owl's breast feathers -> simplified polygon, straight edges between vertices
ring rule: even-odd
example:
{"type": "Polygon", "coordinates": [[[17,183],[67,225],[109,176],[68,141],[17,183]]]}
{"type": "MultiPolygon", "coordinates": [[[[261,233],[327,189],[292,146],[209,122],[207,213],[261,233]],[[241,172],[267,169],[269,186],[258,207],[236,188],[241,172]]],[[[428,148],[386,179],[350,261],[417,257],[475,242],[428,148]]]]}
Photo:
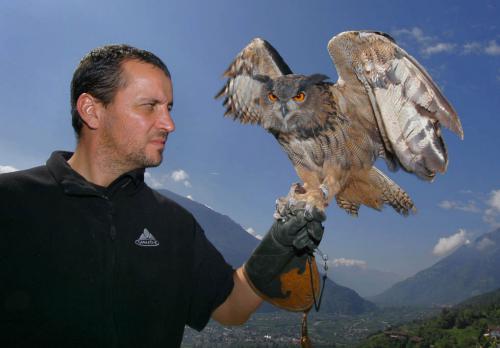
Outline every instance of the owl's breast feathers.
{"type": "Polygon", "coordinates": [[[317,86],[321,92],[321,102],[317,106],[312,117],[306,120],[297,120],[297,126],[286,132],[270,131],[284,149],[294,166],[298,166],[308,170],[321,172],[326,167],[336,167],[344,169],[361,168],[372,165],[375,160],[378,145],[373,142],[357,119],[352,119],[339,112],[337,96],[332,93],[333,84],[323,83],[317,86]]]}

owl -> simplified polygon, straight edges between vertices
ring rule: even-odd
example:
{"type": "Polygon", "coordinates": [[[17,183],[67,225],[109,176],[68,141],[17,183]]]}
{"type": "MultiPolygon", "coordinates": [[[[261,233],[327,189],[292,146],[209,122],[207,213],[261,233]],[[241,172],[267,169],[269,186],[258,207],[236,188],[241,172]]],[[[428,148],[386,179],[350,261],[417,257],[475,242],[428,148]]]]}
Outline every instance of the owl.
{"type": "Polygon", "coordinates": [[[228,81],[216,97],[224,97],[225,115],[246,124],[258,124],[272,134],[287,154],[303,184],[294,184],[287,198],[289,202],[306,201],[308,206],[324,209],[334,197],[338,206],[355,216],[362,204],[380,211],[384,205],[389,205],[404,216],[415,209],[413,202],[404,190],[373,165],[379,156],[384,159],[391,171],[401,169],[427,181],[432,181],[438,172],[445,173],[448,164],[447,151],[441,133],[441,125],[450,129],[463,139],[463,130],[457,114],[423,67],[387,34],[367,31],[348,31],[335,36],[329,41],[327,48],[336,68],[339,77],[336,83],[329,82],[326,75],[314,74],[309,76],[294,74],[275,49],[263,39],[255,38],[240,52],[224,74],[228,81]]]}

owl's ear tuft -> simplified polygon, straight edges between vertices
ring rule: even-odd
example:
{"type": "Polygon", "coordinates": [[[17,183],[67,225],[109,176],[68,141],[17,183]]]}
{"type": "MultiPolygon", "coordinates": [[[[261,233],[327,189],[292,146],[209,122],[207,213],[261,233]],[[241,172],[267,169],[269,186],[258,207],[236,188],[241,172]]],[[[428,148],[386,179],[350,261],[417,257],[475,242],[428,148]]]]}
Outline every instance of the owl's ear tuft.
{"type": "Polygon", "coordinates": [[[271,80],[271,79],[269,76],[265,75],[256,74],[258,75],[253,75],[252,78],[257,81],[261,82],[265,84],[269,83],[271,80]]]}
{"type": "Polygon", "coordinates": [[[308,84],[313,85],[320,83],[330,78],[326,75],[322,74],[312,74],[314,75],[310,75],[307,80],[308,84]]]}

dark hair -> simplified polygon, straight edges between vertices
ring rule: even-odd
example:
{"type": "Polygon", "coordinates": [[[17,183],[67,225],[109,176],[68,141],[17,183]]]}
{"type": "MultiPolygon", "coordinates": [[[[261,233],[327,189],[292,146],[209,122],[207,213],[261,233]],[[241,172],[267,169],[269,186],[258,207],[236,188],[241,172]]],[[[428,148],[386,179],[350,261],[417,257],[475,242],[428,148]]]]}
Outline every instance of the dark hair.
{"type": "Polygon", "coordinates": [[[99,100],[105,106],[111,103],[118,89],[124,85],[121,66],[124,61],[131,60],[136,60],[154,65],[163,71],[168,78],[171,78],[170,72],[160,58],[150,52],[126,45],[108,45],[94,49],[83,57],[75,71],[71,83],[71,104],[72,124],[78,139],[80,135],[83,122],[77,109],[76,103],[79,97],[83,93],[88,93],[99,100]]]}

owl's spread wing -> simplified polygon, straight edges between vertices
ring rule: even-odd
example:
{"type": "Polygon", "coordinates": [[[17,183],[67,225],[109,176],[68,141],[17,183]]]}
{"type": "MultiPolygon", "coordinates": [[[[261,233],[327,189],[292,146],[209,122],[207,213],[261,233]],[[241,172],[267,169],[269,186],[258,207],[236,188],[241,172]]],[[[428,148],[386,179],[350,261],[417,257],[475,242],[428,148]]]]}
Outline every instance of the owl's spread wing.
{"type": "Polygon", "coordinates": [[[255,38],[241,51],[230,65],[224,74],[228,79],[226,84],[216,96],[216,98],[224,96],[226,97],[223,104],[226,108],[225,115],[229,115],[243,123],[259,124],[261,119],[262,112],[262,108],[259,102],[263,83],[254,77],[259,76],[268,76],[272,78],[282,75],[292,74],[292,72],[277,51],[266,41],[259,38],[255,38]]]}
{"type": "Polygon", "coordinates": [[[328,50],[338,72],[339,79],[335,87],[346,106],[348,117],[363,118],[377,128],[386,153],[385,157],[394,160],[393,164],[402,166],[405,170],[413,173],[426,180],[432,180],[437,172],[445,172],[447,165],[447,154],[445,145],[441,136],[440,123],[463,138],[463,131],[456,112],[440,91],[424,68],[412,57],[395,43],[388,35],[374,32],[351,31],[342,33],[332,38],[328,44],[328,50]]]}

